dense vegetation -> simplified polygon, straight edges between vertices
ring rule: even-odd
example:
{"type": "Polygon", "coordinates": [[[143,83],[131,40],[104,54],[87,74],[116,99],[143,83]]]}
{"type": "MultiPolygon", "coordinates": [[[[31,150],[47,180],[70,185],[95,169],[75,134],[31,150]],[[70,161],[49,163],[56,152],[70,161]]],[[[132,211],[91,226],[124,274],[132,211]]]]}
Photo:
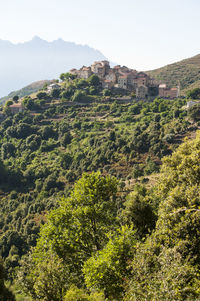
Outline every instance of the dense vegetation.
{"type": "Polygon", "coordinates": [[[200,149],[200,135],[193,141],[186,141],[171,157],[167,157],[164,162],[160,179],[155,188],[147,189],[143,185],[135,186],[134,192],[130,194],[127,201],[120,200],[116,193],[116,178],[103,176],[99,173],[85,174],[75,185],[70,197],[61,200],[58,208],[51,211],[47,218],[47,223],[42,227],[37,245],[31,254],[23,261],[18,280],[23,288],[28,291],[34,300],[119,300],[199,300],[200,295],[199,284],[199,220],[199,189],[200,169],[199,165],[200,149]],[[148,232],[143,225],[149,222],[148,232]]]}
{"type": "Polygon", "coordinates": [[[147,73],[156,79],[162,81],[166,83],[171,87],[173,87],[179,84],[179,82],[184,95],[187,90],[197,88],[199,87],[200,77],[200,55],[199,55],[194,56],[194,57],[177,62],[155,70],[149,71],[147,73]]]}
{"type": "MultiPolygon", "coordinates": [[[[161,284],[154,278],[158,268],[163,278],[168,269],[167,265],[160,269],[155,264],[147,276],[153,287],[152,292],[148,292],[138,263],[134,262],[135,258],[141,258],[146,270],[152,264],[144,260],[147,256],[145,252],[150,252],[152,262],[157,261],[161,264],[167,258],[168,264],[174,255],[181,266],[182,253],[169,253],[169,257],[160,256],[168,251],[168,245],[159,239],[159,235],[164,237],[164,232],[160,235],[156,225],[161,225],[161,217],[163,202],[171,192],[162,187],[167,181],[154,188],[156,175],[159,171],[162,157],[171,154],[182,141],[184,136],[195,133],[198,126],[197,111],[195,116],[190,110],[188,115],[184,108],[185,101],[180,99],[173,100],[157,99],[151,102],[120,100],[122,90],[102,90],[98,78],[94,75],[89,80],[77,79],[68,74],[61,74],[61,88],[52,90],[50,94],[43,90],[35,96],[23,98],[25,112],[12,115],[9,106],[11,102],[7,103],[3,110],[5,117],[0,126],[1,162],[0,186],[1,190],[0,217],[0,253],[10,281],[18,279],[17,286],[21,284],[25,294],[32,295],[33,300],[76,300],[77,296],[82,296],[82,300],[120,300],[124,298],[128,300],[143,300],[143,291],[159,300],[160,296],[156,296],[156,288],[161,284]],[[31,247],[35,247],[38,234],[39,238],[36,248],[30,253],[31,247]],[[20,262],[21,268],[17,271],[20,262]],[[73,184],[78,180],[73,189],[73,184]]],[[[187,257],[188,263],[184,262],[190,274],[194,272],[189,266],[197,266],[187,257]]],[[[190,282],[192,296],[198,293],[190,282]]],[[[167,173],[171,174],[170,164],[165,163],[163,170],[169,166],[167,173]]],[[[178,233],[174,240],[179,243],[178,233]]],[[[181,161],[175,160],[175,165],[181,161]]]]}

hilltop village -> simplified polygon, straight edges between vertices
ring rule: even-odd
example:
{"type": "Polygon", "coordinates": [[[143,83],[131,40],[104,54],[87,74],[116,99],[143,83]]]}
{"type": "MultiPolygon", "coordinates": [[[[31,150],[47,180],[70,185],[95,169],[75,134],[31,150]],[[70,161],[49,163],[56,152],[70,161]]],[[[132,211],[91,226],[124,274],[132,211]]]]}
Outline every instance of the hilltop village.
{"type": "Polygon", "coordinates": [[[93,74],[97,75],[100,79],[102,83],[102,86],[104,89],[119,88],[127,90],[134,91],[137,98],[142,99],[148,99],[149,97],[153,97],[157,96],[169,98],[175,98],[179,96],[180,92],[179,87],[173,88],[168,88],[166,84],[160,83],[160,84],[145,73],[136,71],[125,66],[118,65],[112,68],[111,69],[110,65],[108,61],[101,61],[95,62],[89,67],[83,66],[80,70],[75,69],[71,69],[70,73],[75,75],[79,78],[87,79],[93,74]]]}

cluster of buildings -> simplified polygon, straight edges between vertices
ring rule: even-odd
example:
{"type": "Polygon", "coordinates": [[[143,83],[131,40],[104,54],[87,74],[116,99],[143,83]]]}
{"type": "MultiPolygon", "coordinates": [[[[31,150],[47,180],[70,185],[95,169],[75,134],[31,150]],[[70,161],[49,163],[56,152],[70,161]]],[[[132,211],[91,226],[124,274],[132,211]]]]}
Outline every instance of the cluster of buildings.
{"type": "Polygon", "coordinates": [[[105,88],[110,89],[114,87],[117,88],[121,88],[126,90],[135,91],[137,98],[146,99],[149,97],[154,96],[168,97],[173,98],[178,96],[179,94],[178,88],[168,89],[165,84],[165,88],[160,85],[153,79],[145,73],[136,71],[125,66],[118,65],[112,68],[110,66],[109,62],[105,60],[105,61],[94,62],[90,67],[83,66],[80,70],[74,69],[70,70],[70,73],[77,75],[78,78],[82,78],[87,79],[93,74],[97,75],[100,79],[102,83],[102,87],[105,88]]]}

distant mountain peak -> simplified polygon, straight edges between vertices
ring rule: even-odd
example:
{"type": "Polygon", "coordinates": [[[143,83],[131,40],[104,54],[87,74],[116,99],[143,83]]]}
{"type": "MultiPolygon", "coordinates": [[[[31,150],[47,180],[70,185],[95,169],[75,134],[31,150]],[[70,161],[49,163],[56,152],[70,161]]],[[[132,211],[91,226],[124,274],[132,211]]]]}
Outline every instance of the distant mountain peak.
{"type": "Polygon", "coordinates": [[[58,78],[61,73],[66,72],[73,68],[79,68],[85,65],[90,65],[95,61],[107,59],[101,52],[86,45],[82,45],[71,42],[64,41],[62,38],[49,42],[36,35],[31,40],[15,44],[8,41],[0,40],[0,71],[1,69],[0,78],[0,97],[6,95],[11,91],[18,90],[34,81],[46,79],[58,78]]]}
{"type": "Polygon", "coordinates": [[[33,42],[37,44],[44,43],[49,43],[47,41],[43,39],[36,35],[36,36],[33,37],[31,41],[30,41],[26,43],[33,42]]]}
{"type": "Polygon", "coordinates": [[[40,36],[35,35],[32,39],[32,41],[45,41],[39,37],[40,36]]]}

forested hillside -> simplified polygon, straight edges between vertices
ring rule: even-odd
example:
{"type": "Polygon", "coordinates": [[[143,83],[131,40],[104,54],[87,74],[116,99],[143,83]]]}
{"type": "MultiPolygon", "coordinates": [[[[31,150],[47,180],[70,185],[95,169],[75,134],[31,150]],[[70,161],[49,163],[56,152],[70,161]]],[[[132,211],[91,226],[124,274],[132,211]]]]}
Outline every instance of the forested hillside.
{"type": "Polygon", "coordinates": [[[181,90],[183,90],[183,95],[187,89],[188,90],[199,87],[200,73],[200,55],[196,55],[196,56],[171,64],[155,70],[153,70],[146,72],[148,74],[158,80],[162,82],[166,83],[171,87],[177,86],[180,82],[181,90]]]}
{"type": "Polygon", "coordinates": [[[92,76],[87,80],[77,79],[69,74],[62,74],[60,87],[51,91],[43,90],[22,100],[25,111],[13,115],[10,106],[12,102],[8,101],[4,107],[0,129],[1,163],[0,191],[1,195],[0,210],[0,254],[18,300],[32,295],[32,300],[78,300],[76,296],[82,296],[82,300],[142,300],[145,296],[149,296],[146,300],[170,300],[171,289],[177,292],[175,300],[185,300],[182,290],[188,289],[192,298],[198,297],[198,278],[193,284],[190,279],[195,275],[198,262],[197,250],[198,244],[197,226],[198,222],[198,194],[198,179],[199,137],[193,142],[186,142],[171,158],[166,159],[162,169],[162,177],[159,173],[162,158],[176,150],[186,136],[193,138],[199,125],[198,107],[187,112],[185,108],[186,101],[179,99],[172,100],[156,99],[150,103],[121,97],[127,92],[119,90],[103,90],[97,76],[92,76]],[[145,284],[142,268],[139,262],[143,264],[152,285],[151,291],[145,284]],[[166,281],[164,289],[156,276],[157,270],[166,281]],[[186,273],[182,283],[174,280],[179,272],[186,273]],[[170,262],[179,264],[170,270],[170,280],[166,275],[170,262]],[[191,219],[191,231],[189,222],[184,217],[188,214],[191,219]],[[178,227],[184,227],[183,238],[178,227]],[[192,233],[194,241],[187,237],[192,233]],[[172,242],[167,241],[168,233],[172,242]],[[169,220],[170,225],[162,222],[169,220]]]}
{"type": "Polygon", "coordinates": [[[5,103],[8,99],[12,98],[17,95],[20,99],[21,98],[25,96],[31,95],[33,93],[37,92],[43,88],[44,86],[49,84],[53,82],[54,81],[46,80],[42,80],[40,81],[34,82],[23,88],[19,90],[15,91],[12,92],[7,95],[9,96],[2,97],[0,100],[1,103],[5,103]]]}

